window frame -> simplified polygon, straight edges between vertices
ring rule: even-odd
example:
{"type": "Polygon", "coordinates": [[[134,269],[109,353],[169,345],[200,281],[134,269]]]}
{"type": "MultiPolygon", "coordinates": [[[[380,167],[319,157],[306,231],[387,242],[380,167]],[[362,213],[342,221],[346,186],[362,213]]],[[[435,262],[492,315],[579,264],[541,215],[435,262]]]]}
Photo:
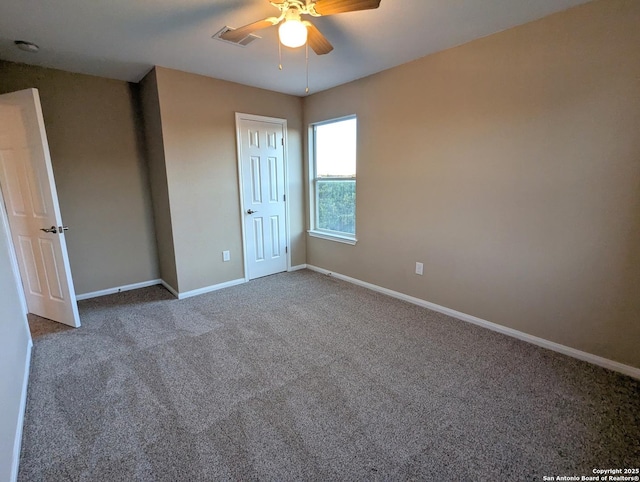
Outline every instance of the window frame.
{"type": "Polygon", "coordinates": [[[357,244],[357,224],[354,226],[354,234],[344,232],[318,228],[318,181],[354,181],[356,188],[356,198],[354,210],[357,211],[357,159],[358,155],[357,142],[357,114],[349,115],[318,122],[310,123],[308,128],[309,150],[308,154],[309,158],[308,166],[309,170],[309,212],[310,228],[307,232],[309,236],[338,242],[353,245],[357,244]],[[324,125],[333,124],[353,119],[356,119],[356,174],[352,177],[325,177],[319,178],[317,175],[316,146],[316,127],[324,125]]]}

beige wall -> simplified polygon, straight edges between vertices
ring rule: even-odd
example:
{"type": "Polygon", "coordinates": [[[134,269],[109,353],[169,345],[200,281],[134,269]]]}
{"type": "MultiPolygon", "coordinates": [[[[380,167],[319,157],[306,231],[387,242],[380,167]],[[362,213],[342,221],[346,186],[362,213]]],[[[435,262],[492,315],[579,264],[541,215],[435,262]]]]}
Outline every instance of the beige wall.
{"type": "Polygon", "coordinates": [[[142,135],[136,101],[136,85],[125,82],[0,61],[0,94],[32,87],[39,89],[63,221],[72,228],[66,235],[71,266],[76,292],[80,294],[158,278],[156,246],[142,135]]]}
{"type": "Polygon", "coordinates": [[[429,301],[571,347],[640,368],[640,47],[640,1],[603,0],[548,17],[304,99],[305,123],[356,113],[359,123],[357,210],[357,243],[354,247],[320,239],[307,239],[308,263],[429,301]],[[424,277],[414,275],[415,261],[424,262],[424,277]]]}
{"type": "Polygon", "coordinates": [[[288,161],[292,265],[304,264],[306,260],[304,232],[304,194],[301,137],[302,115],[302,103],[300,98],[164,68],[156,67],[169,196],[179,291],[185,292],[243,278],[243,270],[240,203],[238,184],[235,124],[235,113],[239,112],[288,119],[288,161]],[[230,250],[231,262],[222,262],[222,250],[230,250]]]}
{"type": "Polygon", "coordinates": [[[140,92],[143,116],[151,190],[153,205],[160,277],[175,290],[179,290],[176,267],[170,204],[162,132],[162,125],[155,68],[140,82],[140,92]]]}

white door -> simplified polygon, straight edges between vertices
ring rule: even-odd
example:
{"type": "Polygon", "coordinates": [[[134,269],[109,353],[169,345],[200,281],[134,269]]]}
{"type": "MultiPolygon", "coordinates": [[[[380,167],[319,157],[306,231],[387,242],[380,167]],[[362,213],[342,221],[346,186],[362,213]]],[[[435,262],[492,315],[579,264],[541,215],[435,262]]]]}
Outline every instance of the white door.
{"type": "Polygon", "coordinates": [[[238,115],[237,120],[239,156],[244,224],[246,278],[253,279],[287,270],[286,204],[285,191],[284,152],[284,141],[285,121],[275,120],[273,122],[250,119],[238,115]]]}
{"type": "Polygon", "coordinates": [[[38,91],[34,88],[0,96],[0,184],[25,295],[29,312],[56,321],[75,327],[80,326],[78,311],[67,252],[64,229],[59,207],[38,91]]]}

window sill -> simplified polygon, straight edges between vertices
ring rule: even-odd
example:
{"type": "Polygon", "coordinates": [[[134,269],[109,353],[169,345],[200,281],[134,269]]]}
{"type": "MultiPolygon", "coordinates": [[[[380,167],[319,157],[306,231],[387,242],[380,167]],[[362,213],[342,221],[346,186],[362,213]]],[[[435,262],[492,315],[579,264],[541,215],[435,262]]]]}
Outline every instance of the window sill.
{"type": "Polygon", "coordinates": [[[337,242],[351,245],[355,245],[357,243],[357,239],[354,237],[345,236],[318,231],[312,230],[308,230],[309,237],[310,236],[318,238],[337,242]]]}

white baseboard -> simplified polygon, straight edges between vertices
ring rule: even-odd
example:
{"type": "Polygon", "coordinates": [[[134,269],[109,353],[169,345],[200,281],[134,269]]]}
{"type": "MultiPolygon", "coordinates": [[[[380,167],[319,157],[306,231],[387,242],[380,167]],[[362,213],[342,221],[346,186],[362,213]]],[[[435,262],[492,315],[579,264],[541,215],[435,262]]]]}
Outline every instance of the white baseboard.
{"type": "Polygon", "coordinates": [[[299,265],[290,267],[288,271],[291,272],[302,270],[307,268],[307,266],[306,264],[303,264],[299,265]]]}
{"type": "Polygon", "coordinates": [[[154,280],[150,280],[145,282],[136,283],[112,288],[82,294],[76,295],[76,300],[80,301],[83,300],[107,295],[114,294],[124,291],[126,291],[143,288],[164,283],[161,281],[163,280],[158,279],[154,280]]]}
{"type": "Polygon", "coordinates": [[[15,437],[14,441],[13,456],[10,479],[13,482],[17,481],[19,468],[24,420],[26,411],[28,383],[29,379],[31,356],[33,343],[30,337],[27,346],[22,389],[15,437]]]}
{"type": "Polygon", "coordinates": [[[179,292],[165,281],[161,279],[147,281],[98,291],[76,295],[78,301],[117,293],[157,285],[161,285],[164,287],[178,299],[183,299],[219,290],[225,288],[241,284],[247,282],[244,278],[235,280],[206,287],[186,292],[179,292]]]}
{"type": "Polygon", "coordinates": [[[411,296],[382,287],[311,265],[307,265],[307,269],[323,274],[388,295],[432,310],[518,339],[584,361],[621,373],[640,380],[640,369],[563,345],[485,320],[411,296]]]}
{"type": "Polygon", "coordinates": [[[194,290],[186,292],[180,292],[176,293],[174,289],[169,289],[167,285],[163,282],[164,286],[181,300],[184,299],[211,292],[245,283],[247,281],[243,278],[234,280],[214,285],[194,290]]]}

